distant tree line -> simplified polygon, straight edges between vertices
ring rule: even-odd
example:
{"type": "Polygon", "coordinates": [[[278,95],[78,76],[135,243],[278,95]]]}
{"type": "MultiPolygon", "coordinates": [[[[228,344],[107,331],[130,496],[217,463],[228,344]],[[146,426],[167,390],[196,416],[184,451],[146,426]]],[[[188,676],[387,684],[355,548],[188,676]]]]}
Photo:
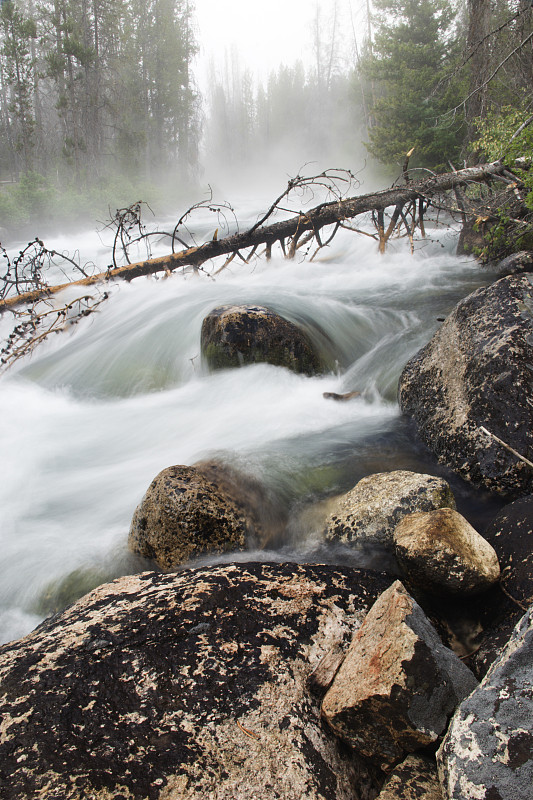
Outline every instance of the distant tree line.
{"type": "Polygon", "coordinates": [[[72,178],[83,187],[109,175],[110,171],[155,177],[177,161],[185,172],[197,162],[198,134],[197,98],[190,71],[196,47],[192,30],[192,8],[187,0],[3,0],[0,12],[0,173],[3,179],[33,172],[72,178]]]}
{"type": "MultiPolygon", "coordinates": [[[[197,48],[193,0],[2,0],[0,14],[0,180],[17,179],[19,196],[38,197],[43,208],[52,186],[74,185],[87,196],[99,182],[107,191],[112,175],[127,175],[156,184],[169,178],[190,186],[204,164],[203,180],[210,181],[213,167],[218,164],[236,173],[253,163],[288,162],[294,171],[307,161],[321,161],[321,167],[362,165],[365,153],[397,172],[411,150],[410,168],[447,169],[487,157],[500,157],[516,131],[532,115],[533,57],[533,0],[367,0],[357,6],[365,12],[355,24],[342,0],[315,6],[312,30],[299,33],[310,38],[314,56],[311,66],[282,66],[261,83],[228,52],[225,67],[211,70],[206,97],[200,98],[193,75],[197,48]],[[367,145],[362,158],[361,140],[367,145]]],[[[533,127],[526,124],[512,148],[513,155],[531,146],[533,127]]],[[[8,211],[5,193],[0,193],[0,223],[8,211]]]]}

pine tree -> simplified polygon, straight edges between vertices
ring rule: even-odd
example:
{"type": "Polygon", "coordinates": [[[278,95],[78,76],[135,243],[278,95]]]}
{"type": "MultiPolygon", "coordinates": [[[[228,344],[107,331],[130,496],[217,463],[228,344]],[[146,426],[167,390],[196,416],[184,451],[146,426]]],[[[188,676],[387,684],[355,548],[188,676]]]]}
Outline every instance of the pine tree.
{"type": "Polygon", "coordinates": [[[0,23],[3,35],[3,42],[1,50],[1,74],[4,105],[4,126],[12,150],[11,158],[16,171],[29,171],[33,165],[33,155],[35,122],[33,103],[34,71],[35,64],[32,55],[31,40],[37,36],[35,21],[26,18],[10,0],[2,4],[0,12],[0,23]]]}
{"type": "MultiPolygon", "coordinates": [[[[445,0],[374,0],[374,24],[375,34],[371,50],[363,61],[363,76],[373,82],[375,97],[371,113],[373,125],[369,132],[368,150],[386,165],[403,163],[406,152],[415,147],[413,162],[429,166],[441,166],[456,155],[462,138],[462,123],[456,118],[451,120],[444,115],[448,107],[447,99],[438,88],[452,62],[455,46],[452,24],[452,6],[445,0]]],[[[447,93],[451,93],[453,89],[448,82],[447,93]]]]}

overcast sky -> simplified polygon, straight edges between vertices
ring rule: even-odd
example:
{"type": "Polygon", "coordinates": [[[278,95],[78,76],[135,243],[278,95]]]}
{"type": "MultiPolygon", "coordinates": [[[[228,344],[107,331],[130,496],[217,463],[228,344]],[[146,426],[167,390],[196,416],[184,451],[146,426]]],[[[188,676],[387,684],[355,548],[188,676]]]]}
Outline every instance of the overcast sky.
{"type": "MultiPolygon", "coordinates": [[[[223,64],[225,55],[233,46],[237,49],[242,68],[250,68],[257,77],[264,79],[270,71],[281,64],[290,65],[300,60],[308,67],[313,63],[312,26],[317,0],[224,0],[195,0],[198,42],[200,46],[198,61],[198,76],[201,83],[205,79],[207,62],[212,58],[216,66],[223,64]]],[[[352,5],[355,30],[362,25],[362,15],[358,8],[365,5],[363,0],[337,0],[339,11],[343,16],[339,32],[348,42],[353,38],[349,10],[352,5]]],[[[336,0],[318,0],[321,13],[325,17],[332,11],[336,0]]]]}

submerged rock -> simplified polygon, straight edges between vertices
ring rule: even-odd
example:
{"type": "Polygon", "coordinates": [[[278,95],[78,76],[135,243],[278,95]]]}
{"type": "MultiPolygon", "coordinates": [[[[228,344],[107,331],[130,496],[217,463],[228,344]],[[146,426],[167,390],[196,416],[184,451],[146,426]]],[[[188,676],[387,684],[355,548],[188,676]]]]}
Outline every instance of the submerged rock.
{"type": "Polygon", "coordinates": [[[359,753],[388,769],[408,754],[431,744],[445,731],[449,717],[461,700],[478,685],[475,677],[453,652],[443,645],[437,633],[420,607],[397,580],[375,603],[355,637],[322,703],[322,712],[327,722],[339,736],[359,753]]]}
{"type": "Polygon", "coordinates": [[[276,514],[270,510],[266,494],[254,480],[225,466],[213,463],[205,463],[192,466],[174,466],[167,468],[155,477],[134,514],[129,533],[129,547],[133,552],[154,560],[162,569],[169,569],[201,555],[241,550],[250,542],[264,542],[273,531],[276,514]]]}
{"type": "Polygon", "coordinates": [[[211,567],[168,574],[142,573],[102,586],[22,640],[0,648],[0,712],[2,720],[0,747],[0,794],[3,800],[27,800],[39,797],[66,800],[124,798],[128,800],[273,800],[372,800],[380,787],[370,770],[323,726],[318,705],[306,688],[306,680],[324,654],[336,645],[345,646],[361,623],[368,608],[388,584],[378,575],[363,571],[322,566],[261,563],[211,567]]]}
{"type": "Polygon", "coordinates": [[[355,487],[346,494],[339,498],[337,506],[326,521],[325,539],[360,545],[379,546],[394,550],[393,535],[396,526],[405,515],[418,511],[427,511],[443,507],[455,508],[455,502],[449,485],[442,479],[434,476],[399,470],[367,476],[358,482],[355,487]]]}
{"type": "Polygon", "coordinates": [[[321,361],[306,333],[294,324],[267,308],[253,305],[233,306],[228,305],[215,308],[203,321],[201,333],[201,344],[202,352],[210,367],[214,369],[236,367],[247,364],[265,362],[273,365],[286,367],[296,372],[311,375],[323,371],[321,361]]]}
{"type": "Polygon", "coordinates": [[[478,800],[531,800],[533,784],[533,606],[521,619],[505,649],[489,670],[479,687],[461,704],[452,720],[445,738],[437,754],[441,782],[446,800],[464,800],[469,797],[478,800]]]}
{"type": "Polygon", "coordinates": [[[399,399],[401,410],[415,419],[421,437],[439,459],[475,485],[513,497],[533,492],[533,469],[497,441],[482,431],[483,427],[529,460],[533,460],[533,407],[527,400],[533,396],[533,273],[503,278],[490,286],[476,291],[459,303],[426,347],[407,363],[399,381],[399,399]]]}
{"type": "Polygon", "coordinates": [[[464,517],[454,510],[446,508],[427,512],[420,512],[408,515],[397,526],[394,533],[397,560],[404,576],[416,587],[430,593],[473,594],[486,590],[500,578],[500,567],[495,550],[468,522],[464,517]]]}

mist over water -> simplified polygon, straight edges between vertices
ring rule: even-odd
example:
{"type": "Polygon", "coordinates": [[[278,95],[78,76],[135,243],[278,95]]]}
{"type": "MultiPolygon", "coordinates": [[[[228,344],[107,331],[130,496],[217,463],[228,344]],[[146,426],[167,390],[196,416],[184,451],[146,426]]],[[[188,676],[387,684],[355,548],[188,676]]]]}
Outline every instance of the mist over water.
{"type": "MultiPolygon", "coordinates": [[[[2,509],[0,580],[0,638],[5,641],[27,633],[50,610],[44,599],[74,572],[73,583],[92,573],[103,579],[152,566],[127,553],[127,537],[132,514],[154,476],[167,466],[218,458],[258,478],[289,516],[285,540],[272,552],[254,557],[309,559],[320,544],[324,500],[352,487],[364,474],[398,468],[429,469],[427,457],[413,445],[396,404],[397,379],[407,359],[426,343],[455,302],[488,278],[474,261],[454,257],[455,238],[441,231],[441,240],[421,243],[412,257],[404,241],[396,243],[384,256],[377,255],[375,241],[342,231],[314,262],[275,258],[246,265],[235,261],[215,278],[202,273],[175,274],[167,279],[141,279],[112,287],[112,295],[98,313],[41,345],[29,361],[19,362],[1,378],[2,412],[0,419],[0,505],[2,509]],[[263,364],[209,374],[199,354],[202,318],[215,307],[227,303],[262,303],[304,327],[332,367],[328,374],[311,378],[263,364]],[[343,404],[322,398],[324,392],[341,392],[360,391],[360,397],[343,404]]],[[[76,237],[75,245],[103,269],[110,254],[97,237],[89,233],[76,237]]],[[[236,212],[244,227],[266,206],[259,197],[236,212]]],[[[331,552],[319,558],[346,562],[346,554],[331,552]]],[[[209,215],[198,224],[208,230],[213,225],[209,215]]]]}

